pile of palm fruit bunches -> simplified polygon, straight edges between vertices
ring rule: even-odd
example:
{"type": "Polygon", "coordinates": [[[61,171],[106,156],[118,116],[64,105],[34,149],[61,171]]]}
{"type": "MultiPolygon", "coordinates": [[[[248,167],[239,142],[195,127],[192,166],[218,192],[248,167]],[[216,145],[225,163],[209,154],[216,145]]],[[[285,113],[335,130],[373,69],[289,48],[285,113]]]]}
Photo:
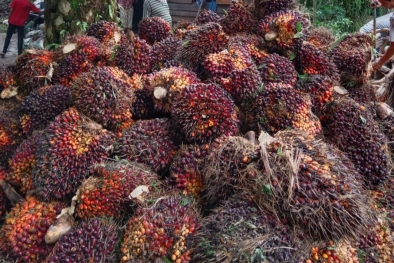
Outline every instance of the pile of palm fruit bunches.
{"type": "Polygon", "coordinates": [[[0,137],[0,262],[43,263],[149,263],[226,262],[319,263],[394,262],[394,181],[391,175],[394,134],[394,118],[387,103],[389,95],[380,96],[369,83],[373,41],[371,36],[357,33],[336,39],[330,30],[312,27],[306,15],[296,10],[292,0],[256,1],[250,5],[240,1],[232,3],[223,18],[209,11],[202,11],[194,23],[181,22],[173,28],[160,18],[145,18],[140,22],[138,36],[131,33],[124,34],[116,24],[104,21],[90,25],[85,35],[70,36],[55,50],[26,50],[13,65],[1,67],[0,137]]]}

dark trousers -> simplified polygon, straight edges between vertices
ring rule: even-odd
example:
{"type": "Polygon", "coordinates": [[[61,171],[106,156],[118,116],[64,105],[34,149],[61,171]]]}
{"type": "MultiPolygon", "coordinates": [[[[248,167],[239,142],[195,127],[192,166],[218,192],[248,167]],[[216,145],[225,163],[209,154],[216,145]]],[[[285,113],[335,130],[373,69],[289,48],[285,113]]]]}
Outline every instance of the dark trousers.
{"type": "Polygon", "coordinates": [[[9,23],[6,36],[3,49],[3,53],[6,53],[10,43],[11,38],[16,29],[17,29],[18,33],[18,54],[19,56],[22,52],[23,43],[24,33],[24,26],[17,26],[10,24],[9,23]]]}

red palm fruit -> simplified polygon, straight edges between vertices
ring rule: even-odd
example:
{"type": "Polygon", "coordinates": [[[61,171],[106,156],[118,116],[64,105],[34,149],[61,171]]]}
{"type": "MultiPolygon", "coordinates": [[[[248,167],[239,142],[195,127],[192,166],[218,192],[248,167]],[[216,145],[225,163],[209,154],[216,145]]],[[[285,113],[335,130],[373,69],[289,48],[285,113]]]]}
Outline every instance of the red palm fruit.
{"type": "Polygon", "coordinates": [[[185,40],[184,39],[188,33],[198,28],[198,25],[189,21],[180,21],[175,25],[173,29],[174,35],[177,38],[181,40],[185,40]]]}
{"type": "Polygon", "coordinates": [[[52,246],[46,244],[44,238],[46,232],[51,225],[56,221],[56,217],[66,205],[58,202],[45,203],[40,201],[35,197],[29,196],[21,204],[17,204],[10,212],[7,216],[5,222],[0,231],[4,239],[4,243],[0,245],[4,247],[9,254],[19,262],[26,263],[43,262],[50,252],[52,248],[52,246]]]}
{"type": "Polygon", "coordinates": [[[109,129],[113,131],[120,131],[131,126],[133,122],[132,118],[131,107],[134,99],[134,95],[132,85],[132,81],[127,74],[117,68],[107,67],[96,67],[90,71],[82,74],[73,82],[70,88],[73,101],[77,109],[88,117],[109,129]]]}
{"type": "Polygon", "coordinates": [[[139,22],[138,27],[138,34],[140,38],[145,40],[148,43],[152,45],[163,40],[171,35],[171,25],[161,17],[145,17],[139,22]]]}
{"type": "MultiPolygon", "coordinates": [[[[0,218],[1,220],[4,216],[6,212],[7,208],[7,198],[2,188],[0,186],[0,218]]],[[[0,180],[5,180],[7,175],[7,171],[4,167],[0,167],[0,180]]],[[[0,239],[1,241],[1,237],[0,239]]]]}
{"type": "Polygon", "coordinates": [[[296,83],[297,79],[297,72],[295,68],[290,60],[286,58],[274,53],[275,54],[269,54],[258,61],[260,64],[256,65],[260,73],[263,83],[272,82],[279,82],[284,84],[288,84],[292,86],[296,83]]]}
{"type": "Polygon", "coordinates": [[[91,25],[87,30],[86,33],[87,36],[90,36],[95,38],[105,45],[110,46],[115,46],[119,41],[122,35],[117,24],[115,23],[110,22],[106,21],[101,21],[91,25]]]}
{"type": "Polygon", "coordinates": [[[17,84],[15,83],[15,79],[16,67],[11,65],[5,66],[7,65],[1,65],[0,68],[0,92],[4,91],[3,90],[3,89],[7,89],[11,87],[15,87],[17,84]]]}
{"type": "Polygon", "coordinates": [[[306,16],[300,13],[293,11],[280,11],[269,15],[262,20],[260,24],[257,32],[259,36],[265,39],[265,44],[270,50],[274,51],[281,52],[289,50],[296,50],[300,45],[309,32],[310,25],[309,21],[306,16]]]}
{"type": "Polygon", "coordinates": [[[169,68],[166,68],[159,71],[146,76],[145,83],[145,89],[149,97],[152,97],[154,102],[154,107],[157,112],[167,114],[170,112],[174,97],[180,92],[188,85],[197,83],[201,82],[196,75],[196,74],[184,68],[178,67],[173,67],[169,68]]]}
{"type": "Polygon", "coordinates": [[[21,121],[24,133],[29,134],[34,130],[42,130],[47,126],[49,122],[53,121],[55,117],[61,113],[69,107],[71,103],[71,98],[69,89],[66,87],[58,85],[51,85],[42,87],[31,92],[29,96],[26,97],[21,106],[22,117],[22,121],[21,121]]]}
{"type": "Polygon", "coordinates": [[[329,46],[335,42],[336,38],[332,30],[324,27],[313,27],[310,31],[309,36],[308,34],[307,42],[308,42],[316,46],[316,47],[324,52],[328,52],[329,46]]]}
{"type": "Polygon", "coordinates": [[[311,75],[313,76],[308,76],[304,78],[299,79],[299,80],[295,86],[295,89],[300,91],[311,96],[312,108],[316,110],[321,110],[329,102],[333,100],[333,96],[334,82],[329,76],[315,75],[311,75]]]}
{"type": "Polygon", "coordinates": [[[230,35],[241,33],[255,33],[257,28],[258,21],[253,16],[245,1],[232,1],[232,2],[223,18],[218,21],[222,25],[224,32],[230,35]]]}
{"type": "Polygon", "coordinates": [[[302,45],[297,52],[295,63],[297,71],[302,74],[309,75],[321,75],[330,77],[336,83],[340,81],[340,77],[338,73],[338,70],[336,66],[330,59],[327,55],[326,55],[319,49],[312,44],[306,42],[302,44],[302,45]]]}
{"type": "Polygon", "coordinates": [[[154,172],[162,172],[168,168],[176,151],[176,147],[173,141],[171,131],[171,125],[169,119],[164,118],[162,119],[158,119],[137,121],[132,127],[125,131],[120,139],[119,144],[120,144],[119,155],[131,161],[144,164],[150,167],[154,172]]]}
{"type": "Polygon", "coordinates": [[[361,104],[367,104],[371,102],[376,102],[378,101],[376,89],[369,83],[354,83],[354,85],[347,85],[347,89],[349,93],[349,97],[353,99],[357,102],[361,104]]]}
{"type": "Polygon", "coordinates": [[[149,204],[145,204],[136,210],[135,214],[128,222],[121,249],[121,263],[141,261],[146,262],[153,262],[157,259],[165,257],[172,262],[184,262],[186,263],[191,261],[190,255],[191,249],[187,241],[191,236],[195,234],[199,221],[199,217],[196,205],[190,197],[184,196],[176,192],[170,192],[163,196],[159,195],[149,204]]]}
{"type": "Polygon", "coordinates": [[[257,19],[263,19],[267,16],[280,11],[288,11],[293,9],[294,7],[294,1],[292,0],[269,0],[271,1],[263,0],[257,0],[253,2],[252,7],[253,12],[257,19]]]}
{"type": "Polygon", "coordinates": [[[92,262],[108,263],[119,262],[118,255],[117,257],[118,242],[121,235],[119,226],[114,221],[107,219],[94,218],[86,221],[82,221],[74,228],[60,239],[56,244],[48,258],[43,262],[47,263],[92,262]]]}
{"type": "Polygon", "coordinates": [[[211,22],[220,22],[218,21],[222,18],[214,12],[210,10],[203,9],[198,15],[196,19],[196,24],[199,25],[205,24],[211,22]]]}
{"type": "Polygon", "coordinates": [[[149,96],[147,91],[144,86],[146,75],[133,74],[131,80],[132,86],[134,90],[134,96],[135,100],[131,106],[131,111],[133,115],[133,120],[150,119],[155,116],[154,111],[154,104],[151,96],[149,96]]]}
{"type": "Polygon", "coordinates": [[[106,130],[102,129],[101,125],[93,122],[84,117],[74,108],[70,108],[58,116],[50,123],[45,131],[45,137],[39,144],[36,156],[36,165],[33,171],[33,182],[39,196],[44,200],[61,199],[75,192],[82,181],[93,169],[93,165],[101,162],[109,157],[109,152],[113,147],[114,139],[114,135],[106,130]]]}
{"type": "Polygon", "coordinates": [[[175,124],[180,130],[185,137],[186,141],[200,143],[208,142],[222,135],[233,135],[238,132],[238,118],[234,103],[230,95],[224,90],[214,84],[204,84],[193,84],[188,86],[179,93],[174,100],[173,105],[171,110],[171,114],[175,124]]]}
{"type": "Polygon", "coordinates": [[[76,210],[76,215],[83,219],[97,217],[120,217],[127,212],[128,205],[135,205],[139,201],[149,197],[153,194],[152,192],[157,191],[161,184],[158,175],[150,171],[148,167],[135,163],[118,162],[116,163],[106,163],[96,166],[92,176],[85,180],[79,188],[79,191],[76,210]],[[143,194],[133,197],[130,195],[139,187],[143,190],[143,194]]]}
{"type": "Polygon", "coordinates": [[[36,163],[35,155],[40,141],[42,136],[43,136],[42,132],[37,132],[30,136],[20,144],[9,161],[9,172],[7,175],[6,181],[17,188],[18,192],[24,195],[30,190],[33,190],[34,188],[33,184],[32,171],[36,163]]]}
{"type": "Polygon", "coordinates": [[[181,40],[175,37],[168,37],[156,43],[152,46],[151,58],[151,62],[152,70],[159,70],[164,68],[167,67],[166,64],[175,59],[176,50],[180,47],[182,43],[181,40]]]}
{"type": "Polygon", "coordinates": [[[177,51],[176,58],[185,63],[190,64],[193,68],[198,66],[202,62],[204,61],[206,56],[211,53],[215,53],[219,52],[225,48],[228,42],[228,36],[224,32],[221,26],[217,23],[210,22],[199,27],[194,30],[190,31],[185,37],[182,45],[177,51]]]}
{"type": "Polygon", "coordinates": [[[257,65],[261,65],[261,59],[262,59],[268,55],[268,54],[264,49],[263,43],[264,43],[261,38],[256,35],[240,34],[236,34],[238,35],[231,36],[229,40],[229,46],[236,44],[240,45],[247,50],[250,55],[255,63],[257,65]]]}

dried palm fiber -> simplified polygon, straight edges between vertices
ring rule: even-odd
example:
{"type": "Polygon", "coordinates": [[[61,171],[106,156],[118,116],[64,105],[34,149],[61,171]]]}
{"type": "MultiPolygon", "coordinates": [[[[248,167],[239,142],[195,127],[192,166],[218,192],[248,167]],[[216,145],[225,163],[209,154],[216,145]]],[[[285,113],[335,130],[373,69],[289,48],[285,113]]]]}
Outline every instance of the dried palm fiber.
{"type": "Polygon", "coordinates": [[[273,138],[263,132],[260,136],[260,147],[261,157],[264,167],[261,174],[256,176],[253,190],[259,204],[278,214],[283,215],[293,224],[301,226],[315,241],[323,238],[327,240],[335,240],[345,237],[358,237],[366,230],[373,217],[370,208],[370,201],[362,187],[362,178],[343,153],[337,149],[312,136],[300,131],[291,130],[278,132],[273,138]]]}
{"type": "Polygon", "coordinates": [[[80,113],[72,107],[56,117],[54,121],[49,124],[45,131],[45,136],[39,144],[36,156],[36,164],[33,170],[33,182],[39,196],[44,200],[62,199],[75,192],[82,181],[93,169],[94,165],[103,161],[109,157],[109,152],[113,147],[115,135],[102,128],[102,126],[92,121],[80,113]]]}
{"type": "Polygon", "coordinates": [[[185,194],[192,195],[196,197],[200,197],[203,186],[203,164],[205,159],[209,154],[213,146],[209,143],[199,145],[195,144],[187,145],[182,145],[175,155],[172,163],[170,167],[170,174],[167,179],[167,183],[171,186],[175,187],[181,190],[185,194]]]}
{"type": "Polygon", "coordinates": [[[156,43],[152,46],[151,59],[151,63],[152,71],[159,70],[160,70],[167,67],[167,63],[172,63],[170,62],[175,61],[175,56],[177,49],[181,46],[182,42],[181,40],[175,37],[168,37],[156,43]]]}
{"type": "Polygon", "coordinates": [[[85,179],[79,188],[79,192],[77,192],[77,198],[76,215],[82,219],[98,217],[123,217],[127,212],[129,206],[133,206],[150,198],[153,193],[161,188],[161,183],[158,175],[151,171],[147,166],[123,160],[115,163],[108,162],[97,165],[89,178],[85,179]]]}
{"type": "Polygon", "coordinates": [[[143,262],[153,262],[157,259],[165,257],[172,262],[191,262],[191,254],[193,247],[190,246],[189,241],[190,237],[194,235],[199,224],[199,219],[198,208],[195,201],[190,197],[181,194],[177,191],[160,193],[155,197],[151,197],[151,202],[143,204],[136,211],[134,215],[128,222],[121,249],[122,262],[138,262],[139,259],[143,262]]]}
{"type": "Polygon", "coordinates": [[[152,99],[154,103],[154,110],[160,114],[169,114],[173,103],[173,101],[177,94],[183,90],[187,85],[199,83],[200,81],[196,74],[184,68],[180,67],[171,67],[169,68],[165,68],[157,72],[147,75],[145,79],[145,89],[148,95],[152,99]]]}
{"type": "Polygon", "coordinates": [[[255,33],[257,28],[258,20],[256,20],[248,7],[246,1],[242,0],[232,1],[225,14],[219,21],[219,22],[223,28],[224,32],[230,35],[234,35],[240,33],[255,33]]]}
{"type": "Polygon", "coordinates": [[[161,17],[145,17],[139,22],[138,27],[138,34],[140,38],[145,40],[148,44],[152,45],[165,39],[171,36],[171,25],[161,17]]]}
{"type": "Polygon", "coordinates": [[[371,102],[375,102],[378,101],[377,94],[377,93],[374,87],[369,83],[354,83],[354,85],[347,85],[346,87],[349,93],[349,95],[348,96],[357,102],[361,104],[367,104],[371,102]]]}
{"type": "Polygon", "coordinates": [[[12,257],[16,262],[27,263],[35,263],[43,262],[52,249],[52,246],[45,243],[44,237],[47,230],[56,219],[56,217],[65,206],[66,205],[59,202],[54,202],[48,203],[39,201],[35,196],[29,196],[21,203],[17,203],[7,216],[5,222],[0,231],[0,250],[4,251],[12,257]]]}
{"type": "Polygon", "coordinates": [[[205,24],[211,22],[220,22],[221,17],[211,10],[209,10],[203,9],[198,15],[196,19],[196,24],[199,25],[205,24]]]}
{"type": "Polygon", "coordinates": [[[282,263],[287,262],[297,263],[302,261],[306,256],[302,248],[305,241],[301,239],[291,231],[291,227],[287,224],[286,220],[280,219],[266,210],[260,208],[251,197],[244,193],[239,194],[221,203],[221,205],[213,210],[211,214],[203,219],[196,235],[191,238],[191,243],[195,249],[192,254],[192,258],[193,262],[239,262],[245,263],[262,262],[282,263]]]}
{"type": "Polygon", "coordinates": [[[306,40],[308,42],[314,45],[319,49],[326,53],[327,51],[328,53],[329,49],[330,45],[334,43],[336,40],[336,38],[331,29],[324,27],[312,27],[306,40]]]}
{"type": "Polygon", "coordinates": [[[245,116],[244,117],[245,124],[252,130],[256,132],[263,130],[271,134],[290,128],[304,130],[311,134],[317,134],[321,132],[321,126],[319,120],[311,111],[311,103],[309,97],[301,92],[294,89],[291,85],[281,83],[270,82],[265,83],[253,99],[246,101],[241,107],[245,116]]]}
{"type": "Polygon", "coordinates": [[[264,49],[264,42],[261,38],[256,35],[244,34],[239,34],[231,36],[230,35],[229,42],[229,46],[236,44],[240,45],[246,49],[249,53],[256,65],[261,65],[261,59],[268,55],[266,51],[264,49]]]}
{"type": "Polygon", "coordinates": [[[257,19],[263,19],[267,16],[280,11],[288,11],[294,8],[294,1],[292,0],[254,0],[252,6],[251,6],[253,13],[257,19]]]}
{"type": "Polygon", "coordinates": [[[367,185],[375,184],[380,184],[386,180],[390,173],[391,166],[391,162],[385,135],[381,131],[378,124],[374,119],[373,115],[369,109],[349,98],[342,98],[327,105],[321,117],[325,138],[331,143],[335,145],[346,154],[353,163],[359,172],[364,176],[364,180],[367,185]]]}
{"type": "Polygon", "coordinates": [[[235,135],[238,131],[238,115],[235,109],[235,105],[230,95],[218,86],[214,84],[200,84],[187,85],[175,98],[171,110],[171,115],[175,125],[184,137],[187,142],[203,143],[211,141],[222,135],[235,135]]]}
{"type": "Polygon", "coordinates": [[[292,62],[288,59],[275,53],[269,54],[259,60],[257,66],[263,83],[275,82],[279,82],[284,84],[288,84],[292,86],[296,83],[297,79],[297,72],[292,62]]]}
{"type": "Polygon", "coordinates": [[[181,40],[184,40],[187,34],[194,30],[198,28],[198,25],[189,21],[180,21],[174,26],[173,30],[174,34],[173,35],[177,38],[181,40]]]}
{"type": "Polygon", "coordinates": [[[311,98],[312,107],[312,111],[315,112],[321,110],[329,102],[333,100],[334,82],[332,78],[328,76],[320,75],[311,75],[303,78],[299,78],[295,86],[294,85],[295,89],[301,91],[302,93],[309,94],[311,98]]]}
{"type": "Polygon", "coordinates": [[[88,72],[82,74],[71,84],[70,89],[74,105],[81,113],[114,132],[120,132],[133,124],[131,108],[134,99],[134,93],[132,81],[125,72],[117,68],[109,67],[96,67],[88,72]]]}
{"type": "Polygon", "coordinates": [[[154,103],[152,99],[149,95],[145,87],[144,83],[147,75],[133,74],[131,77],[131,82],[134,92],[134,101],[131,106],[131,111],[133,115],[133,119],[136,120],[147,119],[151,119],[155,117],[158,117],[154,110],[154,103]]]}
{"type": "Polygon", "coordinates": [[[258,27],[257,35],[265,39],[265,45],[269,50],[281,53],[285,51],[292,51],[297,50],[309,33],[310,25],[309,21],[304,14],[299,13],[295,11],[280,11],[269,15],[262,19],[258,27]]]}
{"type": "Polygon", "coordinates": [[[356,33],[355,34],[346,36],[344,39],[331,50],[327,54],[337,67],[341,75],[341,82],[344,83],[350,82],[365,83],[368,81],[371,67],[372,67],[371,62],[373,57],[372,50],[373,46],[373,42],[372,37],[366,34],[356,33]]]}
{"type": "Polygon", "coordinates": [[[121,231],[119,226],[114,220],[105,218],[96,218],[85,221],[82,221],[68,233],[59,240],[44,263],[92,262],[108,263],[119,262],[119,257],[118,253],[119,245],[119,240],[121,237],[121,231]]]}
{"type": "Polygon", "coordinates": [[[182,62],[191,65],[192,68],[198,67],[199,64],[204,61],[206,56],[211,53],[215,53],[219,52],[225,48],[228,42],[229,37],[226,35],[222,29],[222,26],[217,23],[211,22],[206,24],[202,25],[195,29],[189,32],[185,37],[181,47],[177,51],[176,58],[182,62]]]}

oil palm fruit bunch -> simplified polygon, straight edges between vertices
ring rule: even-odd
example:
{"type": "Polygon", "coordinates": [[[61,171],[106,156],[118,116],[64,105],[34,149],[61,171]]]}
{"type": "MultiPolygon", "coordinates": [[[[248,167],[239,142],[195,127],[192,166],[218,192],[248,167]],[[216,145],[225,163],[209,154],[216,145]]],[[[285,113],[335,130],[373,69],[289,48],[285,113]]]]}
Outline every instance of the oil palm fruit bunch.
{"type": "Polygon", "coordinates": [[[21,112],[22,114],[21,121],[24,133],[29,134],[35,130],[42,130],[58,115],[68,108],[71,104],[71,99],[70,90],[66,87],[59,85],[50,85],[41,87],[31,92],[30,95],[25,98],[21,105],[21,112]]]}
{"type": "Polygon", "coordinates": [[[368,197],[362,186],[361,176],[342,153],[337,149],[306,133],[300,131],[291,130],[278,132],[273,141],[261,144],[264,159],[268,159],[269,167],[265,165],[264,173],[256,182],[255,193],[266,199],[260,203],[268,205],[285,216],[292,224],[302,226],[306,232],[315,240],[328,239],[336,240],[345,237],[352,237],[356,238],[367,229],[367,225],[373,218],[369,205],[368,197]]]}
{"type": "Polygon", "coordinates": [[[45,137],[39,144],[36,156],[36,164],[33,170],[33,182],[39,196],[44,200],[61,199],[75,192],[82,181],[93,169],[93,165],[101,162],[109,157],[109,152],[113,147],[115,136],[106,130],[102,129],[102,126],[82,116],[75,108],[71,108],[56,117],[54,121],[49,124],[45,131],[45,137]]]}
{"type": "Polygon", "coordinates": [[[228,92],[229,92],[237,105],[241,105],[244,101],[248,101],[259,89],[263,85],[261,77],[259,72],[254,65],[253,66],[246,68],[242,70],[235,70],[231,71],[231,72],[227,78],[221,78],[220,83],[223,88],[228,92]]]}
{"type": "Polygon", "coordinates": [[[302,14],[295,11],[280,11],[269,15],[262,19],[258,27],[257,34],[261,37],[265,39],[266,47],[272,51],[281,52],[292,50],[296,50],[301,44],[303,40],[308,34],[310,26],[309,20],[302,14]]]}
{"type": "Polygon", "coordinates": [[[74,262],[78,263],[87,262],[96,262],[107,263],[118,262],[118,241],[121,236],[120,229],[118,225],[113,220],[109,219],[94,218],[86,221],[82,221],[68,233],[62,237],[56,244],[48,258],[46,259],[45,263],[63,263],[74,262]]]}
{"type": "Polygon", "coordinates": [[[241,33],[254,33],[257,27],[258,22],[253,16],[245,1],[233,1],[227,10],[225,16],[218,22],[222,25],[224,32],[230,35],[241,33]]]}
{"type": "Polygon", "coordinates": [[[148,96],[153,98],[155,111],[165,114],[169,114],[175,96],[184,89],[187,85],[199,83],[200,81],[196,74],[193,72],[181,67],[172,67],[168,68],[165,68],[159,71],[146,76],[145,83],[145,89],[148,94],[148,96]]]}
{"type": "Polygon", "coordinates": [[[326,55],[319,49],[310,43],[304,42],[297,52],[295,60],[296,69],[300,74],[311,75],[322,75],[330,77],[333,81],[338,82],[340,81],[340,77],[336,66],[330,59],[327,55],[326,55]]]}
{"type": "Polygon", "coordinates": [[[245,194],[240,194],[221,203],[221,205],[214,209],[211,214],[203,219],[196,235],[191,240],[191,244],[196,248],[192,254],[192,258],[193,262],[243,262],[247,263],[256,262],[271,262],[273,263],[286,262],[299,263],[303,255],[299,245],[294,241],[297,239],[292,237],[291,229],[285,220],[280,220],[274,215],[260,208],[250,197],[245,194]]]}
{"type": "Polygon", "coordinates": [[[238,131],[238,118],[234,103],[230,95],[224,90],[214,84],[205,84],[201,83],[187,86],[175,97],[171,110],[171,115],[174,121],[176,127],[178,127],[185,138],[186,141],[200,143],[208,142],[222,135],[235,135],[238,131]]]}
{"type": "Polygon", "coordinates": [[[173,31],[174,33],[173,35],[179,39],[184,40],[187,34],[193,30],[198,28],[198,25],[189,21],[179,21],[174,27],[173,31]]]}
{"type": "Polygon", "coordinates": [[[329,49],[329,46],[335,42],[336,38],[332,30],[324,27],[313,27],[310,31],[306,41],[314,45],[321,50],[326,53],[329,49]]]}
{"type": "Polygon", "coordinates": [[[262,39],[256,35],[248,34],[238,34],[230,37],[229,42],[229,46],[236,44],[240,45],[247,50],[252,58],[256,65],[261,65],[261,59],[262,59],[268,55],[264,48],[262,39]]]}
{"type": "Polygon", "coordinates": [[[36,132],[23,141],[17,148],[13,154],[9,161],[9,172],[7,175],[6,181],[12,185],[17,188],[18,192],[24,195],[29,191],[34,189],[33,183],[32,172],[33,168],[36,163],[35,155],[41,138],[43,136],[42,132],[36,132]]]}
{"type": "Polygon", "coordinates": [[[321,110],[329,102],[333,100],[334,82],[331,77],[322,75],[311,75],[309,76],[305,76],[304,78],[300,78],[295,85],[295,89],[310,95],[312,104],[312,110],[321,110]]]}
{"type": "Polygon", "coordinates": [[[126,73],[116,68],[110,67],[95,67],[90,71],[82,74],[72,82],[70,89],[74,105],[79,111],[98,123],[113,131],[120,131],[131,126],[133,122],[132,117],[131,108],[134,98],[133,90],[131,84],[131,80],[126,73]]]}
{"type": "Polygon", "coordinates": [[[55,69],[53,75],[53,83],[62,85],[68,87],[70,86],[72,81],[76,79],[79,75],[92,69],[96,65],[102,63],[101,61],[105,59],[105,51],[103,51],[103,46],[102,42],[91,36],[72,36],[67,39],[60,49],[62,56],[57,62],[58,64],[55,69]]]}
{"type": "Polygon", "coordinates": [[[127,212],[128,205],[132,205],[149,198],[152,194],[160,188],[160,183],[158,175],[151,171],[147,166],[135,163],[123,162],[110,163],[108,162],[96,166],[93,173],[89,178],[85,180],[79,188],[79,192],[77,195],[76,215],[82,219],[98,217],[120,217],[127,212]],[[138,191],[138,187],[143,190],[143,194],[139,195],[133,199],[133,191],[138,191]]]}
{"type": "Polygon", "coordinates": [[[211,144],[210,143],[199,145],[195,144],[187,145],[183,145],[176,153],[170,168],[170,175],[167,180],[168,184],[177,188],[183,191],[183,193],[199,197],[203,188],[202,173],[204,160],[208,155],[211,149],[211,144]]]}
{"type": "Polygon", "coordinates": [[[205,24],[211,22],[220,22],[218,21],[222,18],[214,12],[210,10],[203,9],[198,15],[196,19],[196,24],[199,25],[205,24]]]}
{"type": "Polygon", "coordinates": [[[261,166],[259,162],[260,156],[257,146],[243,137],[233,136],[227,137],[223,136],[216,139],[213,143],[211,151],[208,157],[205,158],[203,174],[204,192],[204,198],[210,203],[214,203],[221,200],[227,199],[235,193],[244,192],[254,187],[250,186],[255,183],[255,180],[261,166]]]}
{"type": "Polygon", "coordinates": [[[311,104],[310,99],[300,92],[296,90],[288,84],[276,83],[271,82],[264,85],[261,92],[251,101],[244,103],[243,107],[245,115],[245,122],[253,131],[260,132],[260,130],[264,130],[271,134],[273,134],[281,130],[292,129],[299,129],[307,132],[311,134],[317,134],[321,132],[321,126],[319,121],[316,116],[311,113],[311,104]]]}
{"type": "Polygon", "coordinates": [[[8,214],[4,224],[0,230],[3,241],[1,245],[17,262],[24,262],[28,263],[32,262],[43,262],[50,252],[52,248],[52,246],[46,244],[44,238],[46,232],[51,225],[56,221],[56,217],[66,205],[58,202],[47,203],[39,201],[36,197],[28,196],[21,204],[17,203],[15,207],[8,214]]]}
{"type": "Polygon", "coordinates": [[[164,39],[171,36],[171,25],[161,17],[145,17],[139,22],[138,27],[138,34],[140,38],[145,40],[148,44],[152,45],[163,40],[164,39]]]}
{"type": "Polygon", "coordinates": [[[113,61],[114,65],[125,72],[130,76],[134,74],[145,74],[149,72],[151,68],[151,55],[152,49],[150,45],[144,40],[138,37],[133,37],[130,39],[123,37],[119,43],[114,54],[113,61]]]}
{"type": "Polygon", "coordinates": [[[350,82],[365,83],[368,81],[371,65],[373,54],[372,55],[373,42],[372,37],[366,34],[357,33],[355,34],[346,36],[345,38],[328,53],[328,55],[337,67],[341,75],[341,81],[345,83],[350,82]]]}
{"type": "Polygon", "coordinates": [[[349,158],[354,164],[357,169],[364,177],[366,184],[378,184],[384,182],[387,178],[389,174],[387,148],[385,145],[385,136],[381,132],[378,125],[375,121],[373,115],[365,107],[350,99],[344,99],[335,101],[328,105],[321,118],[322,123],[324,127],[324,134],[329,142],[335,145],[345,152],[349,158]]]}
{"type": "Polygon", "coordinates": [[[4,91],[3,90],[3,89],[7,89],[13,86],[16,86],[15,79],[16,68],[15,66],[7,65],[9,66],[3,65],[1,65],[0,68],[0,92],[4,91]]]}
{"type": "Polygon", "coordinates": [[[18,93],[22,95],[28,95],[32,90],[36,89],[41,86],[45,85],[46,81],[49,81],[45,77],[50,70],[55,59],[55,55],[53,52],[44,50],[28,50],[19,56],[15,62],[15,65],[17,69],[16,73],[14,76],[16,83],[18,87],[18,93]]]}
{"type": "MultiPolygon", "coordinates": [[[[379,124],[381,131],[384,133],[388,140],[390,142],[394,141],[394,116],[392,115],[389,116],[383,120],[380,121],[379,124]]],[[[391,143],[388,144],[390,150],[393,155],[394,153],[394,145],[391,143]]],[[[394,203],[394,200],[393,201],[394,203]]]]}
{"type": "Polygon", "coordinates": [[[174,144],[171,132],[171,124],[169,119],[165,118],[157,119],[136,121],[135,124],[125,131],[119,141],[119,156],[134,162],[145,164],[151,168],[154,172],[162,172],[168,168],[176,151],[176,145],[174,144]]]}
{"type": "Polygon", "coordinates": [[[238,44],[233,44],[226,49],[218,53],[212,53],[207,55],[202,65],[206,73],[208,78],[219,79],[223,77],[228,77],[232,70],[242,70],[252,66],[253,62],[249,54],[245,48],[238,44]]]}
{"type": "MultiPolygon", "coordinates": [[[[7,207],[7,198],[2,188],[0,188],[0,219],[4,219],[3,218],[6,213],[7,207]]],[[[0,167],[0,180],[5,180],[7,175],[7,171],[4,167],[0,167]]],[[[1,241],[1,237],[0,239],[1,241]]],[[[1,248],[0,250],[1,251],[1,248]]],[[[1,253],[0,254],[1,256],[1,253]]]]}
{"type": "Polygon", "coordinates": [[[263,19],[267,16],[280,11],[288,11],[294,8],[294,1],[290,0],[258,0],[254,1],[252,6],[253,14],[259,19],[263,19]]]}
{"type": "Polygon", "coordinates": [[[274,53],[266,56],[260,59],[257,67],[260,73],[263,83],[272,82],[279,82],[284,84],[288,84],[292,86],[296,83],[297,77],[297,72],[291,61],[285,57],[279,55],[274,53]]]}
{"type": "Polygon", "coordinates": [[[134,101],[131,106],[131,110],[133,115],[133,120],[150,119],[155,115],[154,108],[154,104],[152,99],[149,95],[144,86],[145,82],[146,75],[135,74],[131,76],[131,81],[134,92],[134,101]]]}
{"type": "Polygon", "coordinates": [[[86,31],[86,36],[91,36],[97,39],[102,43],[107,46],[112,47],[116,46],[120,40],[122,36],[122,34],[119,29],[118,25],[115,23],[110,22],[106,21],[101,21],[91,25],[86,31]]]}
{"type": "Polygon", "coordinates": [[[202,25],[194,30],[190,31],[185,37],[182,45],[177,51],[176,58],[185,63],[190,64],[193,68],[198,66],[202,62],[204,61],[206,56],[211,53],[215,53],[219,52],[225,48],[228,42],[229,37],[226,35],[222,29],[222,26],[217,23],[211,22],[206,24],[202,25]]]}
{"type": "Polygon", "coordinates": [[[182,44],[181,40],[175,37],[168,37],[156,43],[152,46],[151,58],[151,62],[152,70],[159,70],[165,68],[166,63],[173,61],[175,57],[176,51],[181,45],[182,44]]]}
{"type": "Polygon", "coordinates": [[[347,85],[347,89],[349,93],[348,96],[357,102],[361,104],[367,104],[371,102],[375,102],[378,101],[377,94],[374,87],[371,84],[367,83],[354,83],[354,85],[347,85]]]}
{"type": "Polygon", "coordinates": [[[169,262],[192,262],[190,257],[192,249],[188,241],[191,236],[195,234],[197,228],[199,223],[199,217],[196,205],[192,198],[183,195],[177,192],[168,192],[170,193],[160,194],[149,203],[143,205],[137,209],[134,215],[128,222],[121,249],[121,262],[138,262],[139,259],[143,262],[153,262],[157,259],[165,257],[169,262]]]}

